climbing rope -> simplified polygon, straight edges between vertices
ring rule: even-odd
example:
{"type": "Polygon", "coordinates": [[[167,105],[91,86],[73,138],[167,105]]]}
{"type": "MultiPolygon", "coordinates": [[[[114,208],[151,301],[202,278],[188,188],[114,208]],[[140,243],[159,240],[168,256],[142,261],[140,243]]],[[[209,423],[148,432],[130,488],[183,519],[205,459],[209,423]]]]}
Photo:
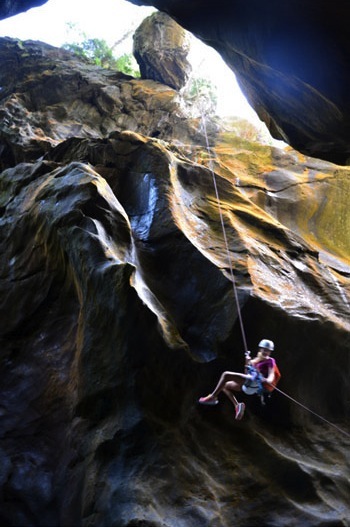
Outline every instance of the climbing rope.
{"type": "Polygon", "coordinates": [[[285,397],[287,398],[307,411],[317,417],[323,421],[343,434],[350,438],[350,433],[347,432],[338,426],[328,420],[319,414],[309,408],[292,397],[283,391],[276,387],[275,386],[275,390],[285,397]]]}
{"type": "MultiPolygon", "coordinates": [[[[209,160],[209,169],[212,176],[216,199],[218,204],[218,208],[225,246],[233,288],[234,296],[236,303],[238,316],[244,348],[245,354],[248,352],[247,342],[242,315],[241,312],[236,282],[234,275],[226,231],[218,188],[212,158],[212,153],[210,147],[207,130],[204,112],[201,111],[201,119],[209,160]]],[[[344,435],[350,438],[350,434],[341,428],[306,406],[275,386],[274,389],[282,395],[318,418],[344,435]]],[[[198,90],[197,82],[195,78],[194,79],[198,90]]]]}
{"type": "MultiPolygon", "coordinates": [[[[213,164],[211,151],[208,137],[206,124],[205,119],[204,112],[201,112],[201,118],[204,135],[206,144],[206,148],[208,153],[209,159],[209,169],[212,176],[213,183],[218,206],[219,215],[221,224],[226,251],[230,274],[233,288],[233,292],[236,304],[237,311],[240,327],[243,343],[245,354],[248,350],[247,342],[242,316],[239,301],[238,292],[233,270],[232,262],[230,254],[229,246],[227,237],[226,232],[220,198],[215,174],[213,164]]],[[[196,84],[197,85],[196,79],[194,79],[196,84]]]]}

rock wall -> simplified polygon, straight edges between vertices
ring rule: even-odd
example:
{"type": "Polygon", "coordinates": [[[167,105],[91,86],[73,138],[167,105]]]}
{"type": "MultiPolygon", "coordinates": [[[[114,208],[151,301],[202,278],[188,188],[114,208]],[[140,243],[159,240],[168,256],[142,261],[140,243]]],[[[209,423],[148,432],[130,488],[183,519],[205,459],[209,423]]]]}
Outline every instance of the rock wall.
{"type": "Polygon", "coordinates": [[[155,121],[137,130],[123,130],[117,121],[123,114],[111,93],[147,86],[150,113],[159,111],[159,93],[169,88],[125,78],[72,60],[54,48],[2,39],[0,56],[12,66],[1,71],[1,102],[0,253],[1,425],[0,516],[2,524],[16,526],[183,527],[282,526],[349,526],[349,328],[350,276],[348,243],[340,238],[343,227],[349,229],[348,195],[350,182],[347,168],[245,141],[224,132],[209,153],[195,141],[174,144],[151,136],[155,121]],[[264,408],[258,398],[242,396],[248,407],[244,421],[236,422],[229,401],[221,399],[218,408],[198,407],[197,398],[211,390],[223,369],[242,369],[244,348],[238,314],[238,304],[249,348],[254,350],[262,336],[276,341],[276,356],[283,375],[279,388],[338,427],[331,426],[278,392],[264,408]],[[213,179],[214,171],[229,250],[229,262],[213,179]],[[104,110],[105,96],[110,105],[104,110]]]}
{"type": "MultiPolygon", "coordinates": [[[[83,137],[104,137],[114,130],[126,130],[134,131],[177,143],[191,142],[194,137],[196,142],[205,143],[199,119],[188,119],[188,112],[182,102],[178,91],[158,82],[129,77],[119,72],[95,67],[88,63],[80,60],[67,51],[41,43],[29,42],[24,45],[16,39],[5,38],[0,40],[0,60],[3,67],[0,72],[1,98],[0,130],[1,152],[0,168],[5,168],[21,161],[30,161],[44,154],[65,138],[78,136],[83,137]],[[170,113],[173,119],[167,119],[170,113]]],[[[210,140],[215,136],[216,130],[214,125],[209,127],[210,140]]]]}

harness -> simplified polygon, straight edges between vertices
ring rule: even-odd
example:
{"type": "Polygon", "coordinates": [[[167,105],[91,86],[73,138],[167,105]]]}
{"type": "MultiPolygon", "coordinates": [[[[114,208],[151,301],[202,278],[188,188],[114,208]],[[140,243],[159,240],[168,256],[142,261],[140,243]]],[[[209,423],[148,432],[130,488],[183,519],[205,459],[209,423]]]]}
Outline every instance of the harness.
{"type": "Polygon", "coordinates": [[[262,376],[260,372],[255,367],[251,365],[246,365],[247,374],[251,377],[245,381],[244,386],[251,389],[255,389],[255,394],[260,396],[261,404],[265,405],[265,396],[270,393],[264,388],[262,380],[262,376]]]}
{"type": "Polygon", "coordinates": [[[245,381],[244,385],[248,388],[257,388],[256,394],[261,395],[265,392],[265,390],[262,383],[262,376],[258,370],[253,366],[252,365],[248,365],[246,366],[247,370],[247,374],[251,377],[245,381]]]}

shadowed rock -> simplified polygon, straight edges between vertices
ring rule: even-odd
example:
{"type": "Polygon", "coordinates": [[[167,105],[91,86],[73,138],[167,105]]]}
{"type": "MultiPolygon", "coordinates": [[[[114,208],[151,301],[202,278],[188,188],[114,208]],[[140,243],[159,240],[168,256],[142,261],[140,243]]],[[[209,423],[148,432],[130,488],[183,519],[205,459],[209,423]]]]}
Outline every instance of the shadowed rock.
{"type": "Polygon", "coordinates": [[[273,136],[286,142],[305,154],[343,164],[347,164],[349,157],[350,113],[349,98],[350,78],[348,64],[350,45],[347,22],[350,12],[349,3],[345,0],[338,0],[334,3],[311,0],[307,2],[292,0],[285,2],[274,2],[222,0],[215,2],[208,0],[128,0],[136,5],[151,5],[169,14],[181,25],[218,51],[235,73],[244,93],[260,118],[264,120],[273,136]]]}
{"type": "Polygon", "coordinates": [[[0,19],[11,17],[35,7],[45,4],[47,0],[3,0],[0,7],[0,19]]]}
{"type": "MultiPolygon", "coordinates": [[[[236,426],[228,402],[213,411],[196,407],[196,398],[212,386],[221,369],[242,367],[242,354],[233,289],[210,170],[174,155],[157,142],[127,132],[114,134],[110,139],[70,139],[53,149],[48,160],[9,169],[2,173],[2,274],[1,309],[3,434],[4,494],[11,495],[14,508],[3,508],[1,517],[15,525],[54,525],[57,514],[62,524],[131,525],[138,520],[154,525],[173,525],[173,517],[190,527],[215,521],[220,525],[230,525],[233,513],[238,525],[250,525],[269,510],[266,526],[295,517],[296,525],[326,525],[345,511],[349,465],[346,440],[276,395],[265,411],[250,398],[246,422],[236,426]],[[323,446],[322,463],[319,458],[320,438],[323,446]],[[341,493],[333,493],[334,481],[341,493]]],[[[288,164],[289,182],[292,177],[292,158],[266,148],[261,153],[273,168],[259,183],[248,169],[243,179],[242,148],[231,159],[242,167],[239,182],[219,165],[217,179],[232,262],[250,347],[255,347],[260,335],[268,333],[277,343],[277,356],[284,375],[282,387],[325,416],[342,423],[348,413],[344,396],[347,392],[346,353],[348,342],[349,273],[334,254],[330,266],[320,260],[317,250],[294,234],[261,206],[271,191],[276,199],[269,207],[284,211],[284,197],[266,183],[270,174],[288,164]]],[[[319,188],[335,175],[330,166],[307,182],[319,188]]],[[[299,163],[294,172],[294,197],[306,184],[298,181],[299,163]]]]}

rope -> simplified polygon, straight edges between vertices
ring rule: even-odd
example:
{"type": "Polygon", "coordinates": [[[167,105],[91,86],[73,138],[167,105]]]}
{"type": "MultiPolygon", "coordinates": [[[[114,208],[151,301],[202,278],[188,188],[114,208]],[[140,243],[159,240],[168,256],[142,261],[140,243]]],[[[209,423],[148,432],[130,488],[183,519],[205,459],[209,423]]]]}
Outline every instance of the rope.
{"type": "MultiPolygon", "coordinates": [[[[209,157],[209,169],[211,173],[215,192],[223,235],[232,282],[234,294],[240,326],[245,353],[248,353],[247,341],[239,301],[236,282],[233,271],[233,269],[226,232],[221,204],[216,178],[213,165],[207,130],[204,113],[201,110],[201,118],[207,150],[209,157]]],[[[275,390],[279,393],[329,425],[337,430],[344,435],[350,438],[350,434],[314,411],[309,408],[292,397],[275,386],[275,390]]],[[[196,86],[198,92],[197,80],[194,78],[196,86]]]]}
{"type": "MultiPolygon", "coordinates": [[[[217,199],[219,215],[223,234],[230,274],[233,286],[233,290],[241,332],[245,354],[248,350],[247,341],[240,307],[237,288],[236,281],[234,276],[233,269],[225,226],[224,222],[222,209],[221,204],[215,173],[213,168],[213,164],[212,159],[207,130],[204,113],[201,111],[201,118],[204,134],[207,149],[209,157],[209,169],[212,176],[216,199],[217,199]]],[[[197,84],[196,80],[195,78],[196,86],[197,84]]]]}
{"type": "Polygon", "coordinates": [[[347,432],[338,426],[328,420],[314,411],[309,408],[292,397],[278,388],[277,387],[273,388],[282,395],[301,407],[307,411],[320,419],[343,434],[350,438],[350,433],[347,432]]]}

